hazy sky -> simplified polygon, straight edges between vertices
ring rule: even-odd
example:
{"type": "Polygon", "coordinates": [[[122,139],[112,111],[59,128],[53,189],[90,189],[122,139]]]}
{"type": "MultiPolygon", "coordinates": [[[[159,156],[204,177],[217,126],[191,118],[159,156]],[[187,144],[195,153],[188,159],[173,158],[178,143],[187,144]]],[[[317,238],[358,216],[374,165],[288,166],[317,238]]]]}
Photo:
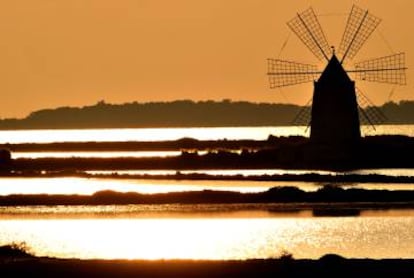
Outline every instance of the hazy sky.
{"type": "MultiPolygon", "coordinates": [[[[331,45],[338,45],[349,12],[354,2],[382,19],[381,24],[355,58],[356,61],[403,51],[407,52],[407,67],[414,65],[414,38],[414,0],[368,0],[362,1],[300,0],[67,0],[15,0],[0,2],[0,90],[2,97],[0,104],[0,118],[11,117],[23,117],[35,109],[63,106],[77,106],[90,105],[102,100],[112,103],[159,101],[182,99],[204,100],[209,99],[220,100],[226,98],[259,102],[284,102],[304,104],[312,97],[312,83],[279,90],[269,90],[266,73],[266,58],[275,57],[315,64],[319,63],[291,32],[285,23],[297,14],[312,5],[318,16],[331,45]],[[287,41],[286,47],[281,51],[282,45],[287,41]]],[[[413,74],[408,70],[408,86],[394,88],[389,85],[370,85],[363,82],[356,83],[376,105],[389,100],[414,99],[413,74]]]]}

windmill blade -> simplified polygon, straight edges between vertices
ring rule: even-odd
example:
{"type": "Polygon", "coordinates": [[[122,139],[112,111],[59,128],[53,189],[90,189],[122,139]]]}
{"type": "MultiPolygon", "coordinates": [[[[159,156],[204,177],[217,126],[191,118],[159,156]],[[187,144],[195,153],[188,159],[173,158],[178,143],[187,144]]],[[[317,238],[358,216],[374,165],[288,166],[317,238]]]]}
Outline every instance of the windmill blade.
{"type": "Polygon", "coordinates": [[[316,80],[320,72],[317,71],[317,67],[314,65],[299,63],[295,62],[276,59],[268,59],[268,73],[270,85],[270,88],[274,88],[287,86],[297,84],[308,82],[316,80]]]}
{"type": "Polygon", "coordinates": [[[360,114],[360,119],[361,123],[368,125],[371,125],[374,130],[375,130],[375,125],[381,124],[387,121],[387,118],[381,110],[375,106],[363,92],[358,88],[356,88],[357,97],[358,99],[358,103],[360,114]]]}
{"type": "Polygon", "coordinates": [[[289,27],[299,38],[318,59],[322,61],[325,60],[329,61],[328,55],[331,51],[331,48],[330,48],[324,33],[314,12],[311,7],[300,14],[299,12],[296,17],[289,21],[287,24],[289,27]]]}
{"type": "Polygon", "coordinates": [[[338,51],[338,54],[342,55],[341,64],[347,59],[353,59],[354,57],[382,20],[370,14],[369,14],[368,10],[364,10],[360,8],[355,5],[353,5],[351,12],[348,18],[347,22],[338,51]]]}
{"type": "Polygon", "coordinates": [[[359,117],[360,122],[363,126],[367,126],[367,125],[371,126],[374,131],[376,130],[375,127],[375,125],[371,122],[369,117],[365,112],[365,111],[362,107],[358,105],[359,117]]]}
{"type": "Polygon", "coordinates": [[[311,122],[311,113],[312,99],[310,99],[306,104],[306,105],[302,107],[296,115],[292,122],[292,125],[297,126],[304,126],[308,127],[306,129],[310,126],[311,122]]]}
{"type": "Polygon", "coordinates": [[[385,83],[400,85],[406,85],[406,76],[405,57],[405,53],[399,53],[391,55],[374,59],[362,61],[355,64],[355,70],[351,70],[347,72],[355,72],[355,78],[366,81],[385,83]]]}

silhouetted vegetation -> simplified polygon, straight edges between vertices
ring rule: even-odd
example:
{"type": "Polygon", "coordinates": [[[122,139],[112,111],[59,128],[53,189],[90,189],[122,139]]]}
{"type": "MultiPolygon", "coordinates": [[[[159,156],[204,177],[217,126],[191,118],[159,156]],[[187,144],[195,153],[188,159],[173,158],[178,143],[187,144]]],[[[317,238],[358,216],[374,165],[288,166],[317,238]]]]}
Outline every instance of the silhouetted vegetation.
{"type": "Polygon", "coordinates": [[[9,150],[5,149],[0,149],[0,172],[7,172],[10,170],[11,162],[12,162],[11,153],[9,150]]]}
{"type": "Polygon", "coordinates": [[[33,112],[24,119],[4,119],[0,121],[0,129],[61,128],[120,128],[143,127],[178,127],[211,126],[255,126],[278,125],[289,125],[300,108],[299,106],[286,104],[277,104],[240,102],[233,102],[229,100],[224,100],[220,102],[212,101],[202,101],[196,102],[188,100],[180,100],[171,102],[162,102],[111,104],[100,101],[96,105],[80,107],[62,107],[54,109],[45,109],[33,112]]]}
{"type": "MultiPolygon", "coordinates": [[[[61,107],[54,109],[45,109],[33,112],[28,116],[22,119],[6,119],[0,120],[0,129],[32,129],[55,128],[118,128],[153,127],[195,127],[218,126],[280,126],[291,125],[293,120],[302,107],[297,105],[287,104],[258,103],[224,100],[219,102],[215,101],[202,101],[196,102],[189,100],[179,100],[170,102],[157,102],[139,103],[135,102],[122,104],[111,104],[101,101],[94,105],[81,107],[61,107]]],[[[386,123],[391,124],[409,124],[414,123],[414,101],[402,101],[398,103],[388,102],[378,107],[388,119],[386,123]]],[[[367,106],[367,110],[373,108],[367,106]]]]}
{"type": "Polygon", "coordinates": [[[123,146],[121,150],[134,150],[138,148],[151,149],[157,149],[167,148],[171,150],[179,148],[183,151],[180,156],[164,157],[146,157],[82,158],[78,157],[64,158],[21,158],[12,160],[10,164],[10,170],[15,172],[28,171],[106,170],[162,169],[182,170],[189,169],[270,169],[274,168],[287,169],[319,169],[342,170],[369,168],[414,168],[414,138],[403,136],[389,135],[391,136],[376,136],[364,137],[357,145],[343,146],[336,146],[312,144],[306,137],[271,137],[265,141],[229,141],[225,140],[215,141],[201,141],[190,139],[162,142],[92,143],[27,144],[6,144],[2,146],[14,150],[44,149],[64,148],[68,150],[80,149],[90,146],[93,150],[113,148],[115,146],[123,146]],[[200,149],[209,149],[208,154],[198,155],[196,151],[200,149]],[[229,151],[236,148],[244,150],[239,154],[229,151]]]}
{"type": "Polygon", "coordinates": [[[397,190],[393,191],[385,190],[368,190],[355,188],[347,189],[343,189],[338,187],[328,186],[319,190],[311,192],[307,192],[293,187],[276,187],[264,192],[248,193],[244,193],[229,191],[216,191],[210,190],[148,194],[144,194],[133,192],[122,193],[108,190],[96,192],[92,195],[62,195],[34,194],[22,195],[16,194],[4,196],[0,196],[0,206],[9,206],[46,205],[114,205],[137,204],[169,204],[173,203],[184,204],[197,204],[270,203],[295,203],[297,208],[318,209],[322,211],[335,213],[334,208],[338,213],[338,208],[343,209],[354,209],[354,210],[366,208],[414,208],[414,191],[408,190],[397,190]],[[334,205],[339,203],[339,207],[334,205]]]}
{"type": "Polygon", "coordinates": [[[33,257],[33,255],[30,250],[30,249],[26,244],[25,242],[17,243],[13,242],[13,243],[6,245],[0,246],[0,259],[5,257],[10,258],[16,259],[17,258],[24,258],[33,257]]]}
{"type": "Polygon", "coordinates": [[[279,257],[279,260],[286,262],[293,261],[294,259],[293,254],[289,252],[286,250],[282,250],[282,251],[279,257]]]}

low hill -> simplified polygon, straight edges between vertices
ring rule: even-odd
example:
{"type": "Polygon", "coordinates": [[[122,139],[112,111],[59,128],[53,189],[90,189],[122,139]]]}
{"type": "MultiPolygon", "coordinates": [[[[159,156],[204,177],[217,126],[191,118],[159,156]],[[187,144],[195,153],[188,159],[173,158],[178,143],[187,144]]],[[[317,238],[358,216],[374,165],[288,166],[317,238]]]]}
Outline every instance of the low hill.
{"type": "MultiPolygon", "coordinates": [[[[57,128],[61,129],[78,128],[127,128],[150,127],[196,127],[219,126],[280,126],[291,125],[295,117],[303,107],[289,104],[253,103],[249,102],[224,100],[219,102],[215,101],[202,101],[196,102],[188,100],[180,100],[171,102],[157,102],[139,103],[135,102],[122,104],[111,104],[101,101],[94,105],[81,107],[61,107],[54,109],[45,109],[33,112],[25,118],[19,119],[0,119],[0,129],[38,129],[57,128]]],[[[390,102],[378,107],[387,117],[387,124],[414,124],[414,101],[402,101],[398,103],[390,102]]]]}

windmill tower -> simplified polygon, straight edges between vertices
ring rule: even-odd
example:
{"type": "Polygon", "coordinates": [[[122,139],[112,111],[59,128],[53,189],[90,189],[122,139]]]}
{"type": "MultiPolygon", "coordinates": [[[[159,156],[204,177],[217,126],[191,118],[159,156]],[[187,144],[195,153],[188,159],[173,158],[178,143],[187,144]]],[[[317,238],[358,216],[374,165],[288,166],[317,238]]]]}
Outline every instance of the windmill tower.
{"type": "Polygon", "coordinates": [[[378,25],[381,20],[368,12],[354,5],[349,16],[337,53],[334,48],[329,45],[319,22],[312,8],[306,10],[295,17],[287,23],[290,28],[313,54],[319,61],[326,61],[327,65],[323,71],[318,71],[317,66],[278,59],[268,59],[268,74],[271,88],[275,88],[313,81],[314,85],[311,113],[310,128],[310,140],[314,143],[335,146],[352,145],[359,142],[361,137],[360,126],[360,116],[366,119],[370,124],[374,124],[379,118],[377,113],[368,114],[358,105],[357,94],[360,102],[368,101],[364,95],[358,91],[353,80],[349,77],[348,73],[353,73],[356,79],[368,81],[402,85],[406,85],[405,69],[405,53],[399,53],[387,56],[355,63],[354,68],[345,70],[344,66],[348,61],[353,59],[378,25]]]}

